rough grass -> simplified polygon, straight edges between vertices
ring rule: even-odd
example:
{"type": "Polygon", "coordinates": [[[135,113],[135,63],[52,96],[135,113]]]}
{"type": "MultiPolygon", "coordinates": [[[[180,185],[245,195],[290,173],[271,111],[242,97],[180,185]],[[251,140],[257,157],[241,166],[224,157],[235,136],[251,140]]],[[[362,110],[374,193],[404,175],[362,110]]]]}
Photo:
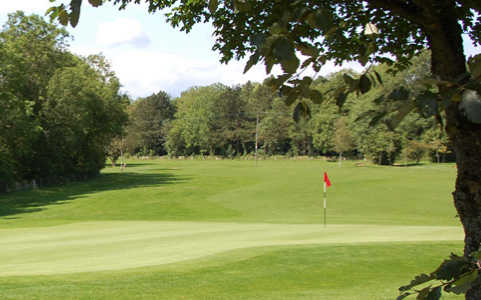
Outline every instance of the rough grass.
{"type": "Polygon", "coordinates": [[[462,231],[456,218],[450,194],[453,188],[455,172],[453,165],[425,165],[414,167],[360,167],[347,163],[340,169],[337,164],[318,161],[261,161],[256,168],[252,161],[186,161],[155,160],[131,162],[124,173],[108,167],[96,180],[0,196],[0,299],[350,299],[394,299],[397,294],[397,287],[408,282],[417,273],[430,271],[451,252],[462,250],[462,231]],[[328,171],[333,186],[328,190],[328,227],[323,227],[321,173],[328,171]]]}

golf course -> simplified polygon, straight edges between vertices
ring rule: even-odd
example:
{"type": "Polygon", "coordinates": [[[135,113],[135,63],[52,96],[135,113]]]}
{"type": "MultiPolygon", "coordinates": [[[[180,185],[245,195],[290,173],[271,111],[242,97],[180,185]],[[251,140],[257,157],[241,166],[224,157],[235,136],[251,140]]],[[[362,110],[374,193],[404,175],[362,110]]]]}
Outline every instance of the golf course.
{"type": "MultiPolygon", "coordinates": [[[[452,203],[456,169],[454,164],[426,164],[384,167],[345,161],[342,166],[321,159],[301,160],[279,159],[260,160],[257,165],[251,160],[204,160],[153,159],[149,160],[129,160],[125,169],[107,166],[98,177],[91,180],[0,195],[0,299],[329,299],[344,300],[367,299],[371,300],[394,299],[398,296],[398,288],[420,273],[433,271],[451,252],[462,254],[463,232],[452,203]],[[327,191],[327,219],[323,220],[323,172],[328,174],[332,184],[327,191]]],[[[464,297],[447,295],[441,299],[460,299],[464,297]]]]}

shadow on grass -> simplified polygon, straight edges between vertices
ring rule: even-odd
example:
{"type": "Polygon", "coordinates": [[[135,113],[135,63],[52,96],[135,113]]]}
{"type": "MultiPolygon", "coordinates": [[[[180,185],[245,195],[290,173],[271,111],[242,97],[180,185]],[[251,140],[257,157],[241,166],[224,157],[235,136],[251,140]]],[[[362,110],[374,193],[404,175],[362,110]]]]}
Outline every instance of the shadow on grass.
{"type": "Polygon", "coordinates": [[[42,188],[35,190],[14,192],[12,193],[0,195],[0,217],[7,219],[15,219],[13,215],[40,211],[49,205],[60,205],[96,192],[130,189],[134,188],[159,186],[178,183],[189,179],[185,177],[179,177],[169,173],[147,174],[124,172],[123,173],[107,174],[102,174],[95,178],[86,181],[70,183],[62,186],[50,187],[42,188]]]}
{"type": "Polygon", "coordinates": [[[417,167],[426,165],[426,164],[422,162],[416,163],[412,162],[414,163],[402,163],[392,165],[395,167],[417,167]]]}
{"type": "MultiPolygon", "coordinates": [[[[133,163],[127,163],[127,167],[140,167],[152,165],[154,165],[157,163],[151,162],[145,161],[147,162],[133,163]]],[[[105,168],[109,168],[113,169],[117,168],[120,169],[120,164],[119,161],[116,165],[116,166],[113,167],[111,163],[107,163],[105,164],[105,168]]]]}

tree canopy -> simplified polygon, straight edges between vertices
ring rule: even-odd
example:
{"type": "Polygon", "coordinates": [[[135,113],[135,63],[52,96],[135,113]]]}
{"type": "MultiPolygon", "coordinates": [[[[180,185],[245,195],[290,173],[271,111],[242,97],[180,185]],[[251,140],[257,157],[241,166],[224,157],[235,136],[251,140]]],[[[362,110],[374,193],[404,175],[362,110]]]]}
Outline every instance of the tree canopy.
{"type": "Polygon", "coordinates": [[[73,55],[66,48],[70,37],[66,30],[46,22],[37,15],[27,16],[20,11],[10,15],[0,34],[0,109],[2,113],[0,120],[0,161],[1,167],[0,190],[3,191],[25,181],[36,180],[37,184],[48,184],[86,178],[97,174],[105,166],[105,146],[110,143],[110,139],[118,133],[127,119],[119,93],[120,83],[108,68],[104,57],[97,55],[84,58],[73,55]]]}

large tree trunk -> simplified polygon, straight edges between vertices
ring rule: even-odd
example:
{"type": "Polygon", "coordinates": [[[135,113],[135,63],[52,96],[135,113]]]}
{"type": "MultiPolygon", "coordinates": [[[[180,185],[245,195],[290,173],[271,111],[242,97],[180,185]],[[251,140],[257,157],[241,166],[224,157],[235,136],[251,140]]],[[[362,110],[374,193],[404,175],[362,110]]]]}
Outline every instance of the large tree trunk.
{"type": "MultiPolygon", "coordinates": [[[[453,102],[446,108],[446,131],[451,140],[456,154],[457,174],[455,189],[453,193],[454,203],[465,232],[465,240],[464,255],[468,255],[479,248],[481,241],[481,126],[469,122],[458,110],[459,103],[453,102]]],[[[435,16],[431,16],[435,22],[429,22],[425,29],[428,34],[428,38],[432,53],[432,72],[434,76],[444,80],[456,82],[466,73],[466,61],[463,50],[462,29],[457,20],[452,5],[440,4],[439,13],[435,16]]],[[[481,300],[481,286],[475,286],[465,294],[467,300],[481,300]]],[[[440,86],[440,94],[448,94],[449,88],[440,86]]]]}
{"type": "MultiPolygon", "coordinates": [[[[463,225],[465,233],[465,242],[464,253],[467,255],[474,251],[478,250],[481,242],[481,126],[467,123],[468,122],[458,122],[458,133],[454,141],[454,146],[456,153],[456,158],[458,171],[455,192],[453,193],[455,205],[460,219],[463,225]]],[[[469,291],[466,295],[466,299],[472,300],[477,299],[481,299],[481,286],[477,286],[469,291]]]]}

